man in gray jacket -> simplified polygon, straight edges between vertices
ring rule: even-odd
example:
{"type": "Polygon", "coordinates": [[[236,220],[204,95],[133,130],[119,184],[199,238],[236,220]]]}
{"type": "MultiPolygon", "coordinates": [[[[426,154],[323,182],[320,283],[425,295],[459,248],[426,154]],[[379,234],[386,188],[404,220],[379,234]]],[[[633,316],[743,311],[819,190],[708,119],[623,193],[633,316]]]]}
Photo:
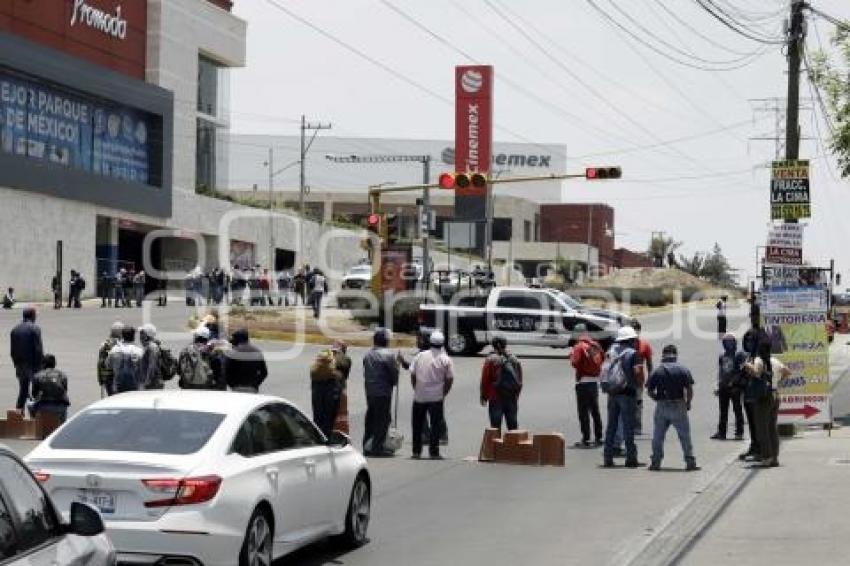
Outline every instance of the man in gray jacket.
{"type": "Polygon", "coordinates": [[[141,388],[146,390],[153,389],[163,389],[164,386],[161,368],[161,349],[156,337],[156,329],[153,325],[148,323],[139,328],[139,336],[143,352],[140,364],[141,380],[141,388]]]}
{"type": "Polygon", "coordinates": [[[399,366],[398,355],[389,349],[390,333],[388,329],[378,328],[373,337],[373,347],[363,358],[365,390],[367,403],[367,410],[365,420],[364,447],[364,454],[368,456],[383,457],[392,456],[393,452],[386,450],[384,446],[391,420],[391,403],[393,391],[398,382],[399,372],[399,366]]]}

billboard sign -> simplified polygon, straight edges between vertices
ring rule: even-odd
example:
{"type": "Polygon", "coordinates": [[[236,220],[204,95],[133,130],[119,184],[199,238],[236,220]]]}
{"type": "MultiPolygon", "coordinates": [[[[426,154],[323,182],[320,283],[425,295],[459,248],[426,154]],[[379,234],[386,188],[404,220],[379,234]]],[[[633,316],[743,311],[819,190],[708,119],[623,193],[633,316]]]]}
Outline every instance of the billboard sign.
{"type": "Polygon", "coordinates": [[[811,217],[810,203],[809,160],[797,160],[795,161],[774,161],[772,165],[771,186],[771,220],[794,220],[811,217]]]}
{"type": "Polygon", "coordinates": [[[153,139],[160,128],[156,126],[154,117],[142,111],[107,101],[88,97],[66,89],[0,69],[0,152],[81,170],[99,175],[146,184],[152,184],[151,159],[152,147],[161,144],[153,139]]]}
{"type": "Polygon", "coordinates": [[[775,265],[802,265],[802,239],[803,225],[796,223],[783,223],[783,224],[772,226],[769,231],[766,248],[765,263],[775,265]]]}
{"type": "Polygon", "coordinates": [[[770,339],[772,352],[790,371],[790,376],[775,376],[774,379],[780,402],[778,422],[814,424],[831,422],[830,401],[829,343],[826,330],[827,314],[827,292],[824,288],[802,287],[797,289],[767,289],[763,291],[762,321],[763,327],[770,339]]]}
{"type": "MultiPolygon", "coordinates": [[[[478,65],[474,66],[456,66],[455,72],[456,107],[455,122],[455,172],[472,172],[489,173],[492,156],[492,133],[493,127],[492,118],[493,102],[492,98],[493,76],[493,66],[478,65]]],[[[485,196],[486,188],[471,187],[456,190],[456,194],[462,196],[485,196]]]]}

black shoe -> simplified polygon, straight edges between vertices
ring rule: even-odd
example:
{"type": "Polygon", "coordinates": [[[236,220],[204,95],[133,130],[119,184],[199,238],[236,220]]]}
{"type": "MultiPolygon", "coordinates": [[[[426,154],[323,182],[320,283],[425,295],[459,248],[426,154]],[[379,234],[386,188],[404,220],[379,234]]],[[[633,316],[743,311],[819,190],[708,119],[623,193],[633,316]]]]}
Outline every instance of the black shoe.
{"type": "Polygon", "coordinates": [[[660,463],[652,463],[648,468],[649,471],[660,471],[660,463]]]}
{"type": "Polygon", "coordinates": [[[593,446],[596,447],[602,446],[604,445],[604,441],[599,439],[597,439],[593,442],[593,446]]]}
{"type": "Polygon", "coordinates": [[[431,460],[443,460],[445,459],[442,455],[438,454],[431,454],[430,457],[431,460]]]}
{"type": "Polygon", "coordinates": [[[635,460],[633,461],[626,461],[624,465],[625,465],[626,468],[636,468],[641,466],[643,464],[635,460]]]}
{"type": "Polygon", "coordinates": [[[576,448],[590,448],[592,445],[589,441],[585,440],[581,440],[583,441],[579,441],[575,442],[573,446],[576,448]]]}
{"type": "Polygon", "coordinates": [[[411,459],[417,460],[421,459],[421,454],[415,453],[411,455],[411,459]]]}
{"type": "Polygon", "coordinates": [[[726,435],[718,432],[711,436],[710,439],[715,440],[726,440],[726,435]]]}
{"type": "Polygon", "coordinates": [[[613,460],[606,460],[605,462],[604,460],[602,467],[605,468],[614,468],[615,466],[613,460]]]}
{"type": "Polygon", "coordinates": [[[691,471],[697,471],[701,469],[696,463],[695,461],[691,461],[693,462],[688,462],[686,465],[686,471],[690,472],[691,471]]]}
{"type": "Polygon", "coordinates": [[[616,458],[621,458],[625,457],[625,450],[622,448],[615,448],[613,452],[613,457],[616,458]]]}
{"type": "Polygon", "coordinates": [[[743,434],[737,434],[734,436],[734,440],[736,441],[740,441],[744,440],[744,438],[743,434]]]}

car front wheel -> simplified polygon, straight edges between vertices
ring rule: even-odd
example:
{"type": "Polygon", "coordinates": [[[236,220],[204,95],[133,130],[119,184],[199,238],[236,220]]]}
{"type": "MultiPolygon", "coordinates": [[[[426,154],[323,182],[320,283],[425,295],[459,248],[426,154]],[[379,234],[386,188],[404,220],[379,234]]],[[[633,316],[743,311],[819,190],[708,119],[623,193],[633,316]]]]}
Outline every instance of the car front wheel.
{"type": "Polygon", "coordinates": [[[450,335],[446,341],[446,349],[449,354],[454,355],[465,355],[471,353],[475,349],[474,339],[469,333],[458,333],[450,335]]]}
{"type": "Polygon", "coordinates": [[[368,540],[367,535],[371,512],[371,491],[369,483],[364,476],[360,474],[355,482],[352,490],[345,523],[345,532],[336,541],[349,548],[355,548],[364,545],[368,540]]]}
{"type": "Polygon", "coordinates": [[[239,566],[271,566],[273,555],[273,530],[271,521],[266,512],[258,508],[254,512],[249,523],[239,557],[239,566]]]}

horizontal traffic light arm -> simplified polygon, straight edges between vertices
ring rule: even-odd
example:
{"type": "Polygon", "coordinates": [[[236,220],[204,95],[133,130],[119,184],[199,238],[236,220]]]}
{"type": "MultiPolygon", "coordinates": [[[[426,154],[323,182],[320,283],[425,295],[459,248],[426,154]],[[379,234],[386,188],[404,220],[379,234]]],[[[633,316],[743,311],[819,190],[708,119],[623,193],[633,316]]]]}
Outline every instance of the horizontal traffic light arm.
{"type": "MultiPolygon", "coordinates": [[[[511,177],[491,179],[489,184],[501,184],[508,183],[527,182],[581,178],[586,178],[586,172],[574,174],[553,174],[537,176],[511,177]]],[[[429,184],[421,184],[385,187],[373,188],[368,191],[370,195],[399,192],[406,192],[420,190],[427,188],[440,188],[439,182],[429,184]]]]}

